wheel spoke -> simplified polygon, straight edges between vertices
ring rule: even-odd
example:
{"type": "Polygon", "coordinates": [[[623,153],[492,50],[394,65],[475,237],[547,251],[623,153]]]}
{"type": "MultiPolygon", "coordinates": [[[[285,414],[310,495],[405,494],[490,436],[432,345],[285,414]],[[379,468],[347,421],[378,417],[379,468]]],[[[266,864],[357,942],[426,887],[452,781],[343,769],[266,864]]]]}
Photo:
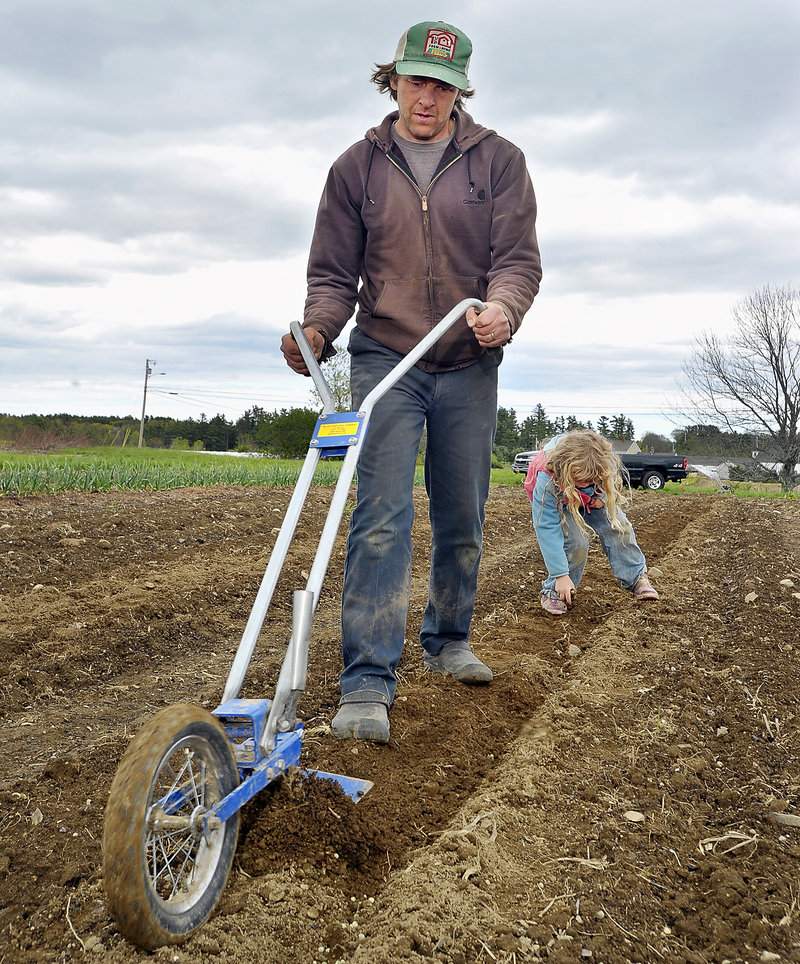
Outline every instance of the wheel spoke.
{"type": "Polygon", "coordinates": [[[201,790],[198,802],[199,805],[205,808],[206,804],[206,798],[207,782],[206,778],[207,770],[207,766],[205,760],[199,761],[200,775],[201,778],[200,783],[201,790]]]}
{"type": "Polygon", "coordinates": [[[189,781],[191,787],[195,806],[201,803],[201,798],[204,794],[205,787],[203,782],[200,792],[198,792],[198,787],[196,779],[195,770],[193,766],[194,758],[194,752],[187,748],[184,752],[186,753],[186,759],[184,768],[184,772],[188,771],[189,781]]]}
{"type": "MultiPolygon", "coordinates": [[[[187,834],[182,831],[153,835],[148,842],[148,847],[152,847],[153,859],[153,882],[156,890],[159,891],[159,883],[169,885],[169,893],[166,899],[172,899],[180,889],[187,864],[193,857],[193,851],[198,846],[193,834],[187,834]],[[175,862],[180,859],[182,854],[183,858],[179,868],[175,870],[175,862]],[[159,863],[159,855],[163,858],[163,863],[159,863]]],[[[189,884],[192,878],[194,865],[193,863],[189,873],[189,884]]],[[[188,885],[182,889],[189,889],[188,885]]]]}
{"type": "Polygon", "coordinates": [[[183,750],[184,758],[176,772],[172,764],[172,755],[165,763],[164,770],[168,769],[172,777],[171,782],[166,790],[157,801],[155,806],[160,808],[166,815],[171,815],[177,812],[185,803],[190,803],[190,810],[194,809],[200,802],[200,796],[192,765],[195,752],[184,746],[183,750]]]}

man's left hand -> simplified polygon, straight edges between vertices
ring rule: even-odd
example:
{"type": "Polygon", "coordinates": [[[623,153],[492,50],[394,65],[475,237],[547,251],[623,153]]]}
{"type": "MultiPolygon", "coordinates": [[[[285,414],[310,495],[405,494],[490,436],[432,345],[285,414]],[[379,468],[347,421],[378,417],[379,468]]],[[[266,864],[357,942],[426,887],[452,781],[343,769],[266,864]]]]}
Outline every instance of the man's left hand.
{"type": "Polygon", "coordinates": [[[466,322],[473,332],[479,344],[486,349],[500,347],[508,343],[511,337],[511,331],[510,324],[503,306],[497,303],[487,302],[485,310],[479,313],[471,306],[466,312],[466,322]]]}

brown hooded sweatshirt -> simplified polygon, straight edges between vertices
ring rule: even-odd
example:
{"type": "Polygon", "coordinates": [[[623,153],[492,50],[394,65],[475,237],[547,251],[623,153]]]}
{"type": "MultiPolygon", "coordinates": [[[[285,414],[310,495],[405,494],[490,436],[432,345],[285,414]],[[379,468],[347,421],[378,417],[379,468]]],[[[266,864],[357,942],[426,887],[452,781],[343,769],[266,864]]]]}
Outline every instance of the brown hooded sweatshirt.
{"type": "MultiPolygon", "coordinates": [[[[321,199],[308,263],[308,291],[303,324],[322,331],[330,346],[351,317],[357,300],[356,324],[366,335],[403,356],[463,298],[501,302],[515,333],[538,291],[542,270],[535,228],[536,200],[522,151],[493,131],[476,124],[467,113],[455,111],[455,134],[426,193],[421,192],[390,132],[398,112],[389,115],[333,164],[321,199]]],[[[417,364],[424,371],[438,373],[472,365],[483,352],[464,320],[457,322],[417,364]]]]}

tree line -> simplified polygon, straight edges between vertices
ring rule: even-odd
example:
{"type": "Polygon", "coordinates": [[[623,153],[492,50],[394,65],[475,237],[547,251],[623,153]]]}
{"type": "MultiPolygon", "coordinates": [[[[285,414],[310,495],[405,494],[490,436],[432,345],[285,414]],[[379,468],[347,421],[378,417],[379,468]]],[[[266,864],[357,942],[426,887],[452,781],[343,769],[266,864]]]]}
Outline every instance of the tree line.
{"type": "MultiPolygon", "coordinates": [[[[209,419],[204,413],[198,418],[177,419],[153,416],[145,418],[143,444],[148,448],[190,449],[225,452],[238,451],[256,451],[280,457],[303,457],[317,419],[318,412],[303,408],[267,412],[255,405],[234,422],[219,414],[209,419]]],[[[131,417],[79,416],[62,413],[54,415],[17,415],[0,414],[0,447],[19,449],[44,450],[69,447],[121,446],[137,447],[140,421],[131,417]]]]}
{"type": "Polygon", "coordinates": [[[578,429],[593,429],[608,439],[631,440],[635,438],[634,424],[631,419],[622,414],[615,416],[600,416],[595,427],[591,421],[581,422],[571,415],[549,418],[543,406],[538,403],[533,413],[520,421],[514,408],[498,408],[497,427],[493,452],[493,461],[498,465],[512,461],[517,450],[528,451],[538,449],[550,438],[561,433],[578,429]]]}
{"type": "MultiPolygon", "coordinates": [[[[254,451],[284,458],[303,458],[318,416],[318,411],[307,408],[293,408],[270,412],[254,405],[234,422],[220,414],[179,420],[165,417],[150,417],[145,420],[144,445],[151,448],[196,449],[211,451],[254,451]]],[[[139,420],[132,417],[75,416],[63,413],[54,415],[0,415],[0,445],[16,449],[45,450],[65,447],[120,446],[135,447],[138,443],[139,420]]],[[[542,405],[537,405],[532,414],[520,419],[513,408],[499,407],[494,452],[495,466],[511,462],[517,451],[534,450],[555,434],[580,428],[592,428],[611,440],[635,440],[634,422],[623,414],[599,417],[595,423],[579,421],[571,415],[550,418],[542,405]]],[[[686,455],[749,456],[760,440],[751,433],[724,432],[714,425],[699,424],[676,429],[669,438],[655,433],[645,433],[637,442],[646,451],[676,451],[686,455]]]]}

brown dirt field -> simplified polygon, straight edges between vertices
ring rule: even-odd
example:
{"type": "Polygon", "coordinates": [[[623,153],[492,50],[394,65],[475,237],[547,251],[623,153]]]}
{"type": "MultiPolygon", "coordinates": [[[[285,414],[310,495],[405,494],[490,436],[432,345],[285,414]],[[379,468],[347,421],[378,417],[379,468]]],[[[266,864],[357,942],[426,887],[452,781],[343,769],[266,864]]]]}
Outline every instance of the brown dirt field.
{"type": "MultiPolygon", "coordinates": [[[[340,536],[313,625],[309,683],[300,707],[307,729],[302,763],[375,781],[375,787],[359,804],[319,791],[299,792],[289,779],[265,790],[246,806],[231,876],[214,917],[184,943],[147,954],[124,941],[108,913],[103,886],[101,849],[104,809],[113,775],[132,735],[161,707],[181,702],[216,707],[290,493],[271,490],[209,489],[143,494],[101,494],[0,500],[0,963],[74,960],[90,954],[113,964],[151,960],[208,964],[311,964],[315,962],[647,962],[800,961],[800,827],[775,819],[800,813],[797,659],[800,604],[800,502],[734,498],[724,494],[635,493],[630,515],[662,599],[638,605],[614,583],[601,551],[594,548],[576,607],[566,618],[548,617],[537,604],[542,565],[522,488],[493,487],[487,510],[486,543],[472,645],[497,674],[490,688],[468,688],[424,670],[416,635],[427,586],[425,493],[418,493],[417,550],[408,636],[388,746],[336,742],[328,729],[338,699],[338,600],[344,535],[340,536]]],[[[332,490],[315,488],[316,507],[306,510],[241,696],[270,697],[290,630],[290,590],[303,587],[332,490]]]]}

